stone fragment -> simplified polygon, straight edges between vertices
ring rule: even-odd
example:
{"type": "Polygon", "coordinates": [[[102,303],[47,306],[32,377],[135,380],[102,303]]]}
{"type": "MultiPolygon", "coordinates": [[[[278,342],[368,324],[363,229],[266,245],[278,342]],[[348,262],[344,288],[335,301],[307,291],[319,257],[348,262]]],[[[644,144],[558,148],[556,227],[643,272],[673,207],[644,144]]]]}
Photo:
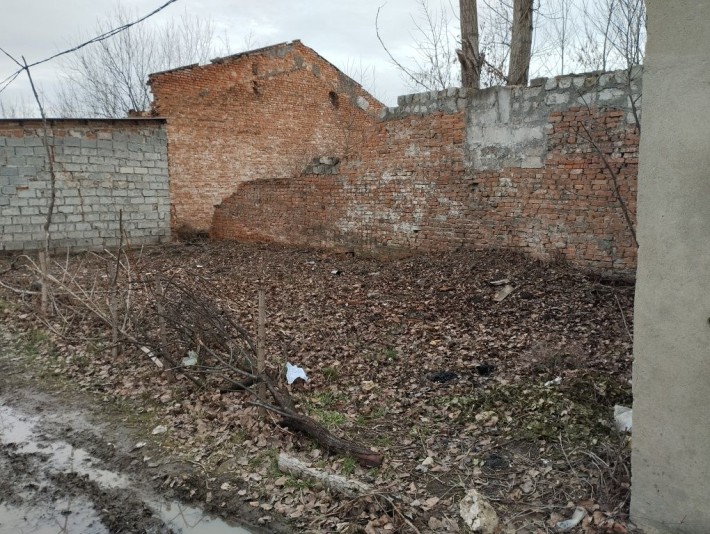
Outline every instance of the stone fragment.
{"type": "Polygon", "coordinates": [[[475,489],[470,489],[459,504],[460,514],[465,524],[475,533],[488,534],[494,534],[498,531],[499,519],[496,512],[488,501],[475,489]]]}

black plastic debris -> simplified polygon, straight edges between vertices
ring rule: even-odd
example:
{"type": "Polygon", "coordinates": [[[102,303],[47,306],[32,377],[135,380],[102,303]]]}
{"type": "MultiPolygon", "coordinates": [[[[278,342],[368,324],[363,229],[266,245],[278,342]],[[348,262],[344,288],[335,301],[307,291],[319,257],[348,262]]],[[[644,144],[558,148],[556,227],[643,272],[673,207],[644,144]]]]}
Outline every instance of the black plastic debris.
{"type": "Polygon", "coordinates": [[[509,463],[506,458],[498,454],[492,453],[485,457],[484,460],[483,465],[487,468],[494,470],[503,469],[509,467],[509,463]]]}
{"type": "Polygon", "coordinates": [[[458,378],[457,374],[451,371],[442,371],[433,374],[429,376],[429,379],[434,382],[443,383],[448,382],[454,380],[458,378]]]}
{"type": "Polygon", "coordinates": [[[490,376],[495,370],[495,365],[487,363],[488,362],[484,362],[482,363],[477,365],[476,368],[477,371],[480,376],[490,376]]]}

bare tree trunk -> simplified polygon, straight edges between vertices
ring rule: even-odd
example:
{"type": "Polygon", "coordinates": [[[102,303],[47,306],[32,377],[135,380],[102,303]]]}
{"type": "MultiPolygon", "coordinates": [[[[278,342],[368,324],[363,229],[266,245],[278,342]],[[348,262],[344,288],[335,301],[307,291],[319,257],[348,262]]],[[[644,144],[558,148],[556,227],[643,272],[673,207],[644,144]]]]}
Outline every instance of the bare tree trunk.
{"type": "Polygon", "coordinates": [[[477,4],[477,0],[459,0],[460,8],[461,40],[461,49],[457,50],[458,57],[461,64],[462,74],[462,87],[480,88],[480,76],[483,59],[480,53],[479,46],[479,38],[477,4]]]}
{"type": "Polygon", "coordinates": [[[508,85],[527,85],[529,74],[529,68],[531,56],[533,28],[533,6],[534,0],[514,0],[513,7],[513,22],[511,40],[509,69],[508,78],[508,85]]]}

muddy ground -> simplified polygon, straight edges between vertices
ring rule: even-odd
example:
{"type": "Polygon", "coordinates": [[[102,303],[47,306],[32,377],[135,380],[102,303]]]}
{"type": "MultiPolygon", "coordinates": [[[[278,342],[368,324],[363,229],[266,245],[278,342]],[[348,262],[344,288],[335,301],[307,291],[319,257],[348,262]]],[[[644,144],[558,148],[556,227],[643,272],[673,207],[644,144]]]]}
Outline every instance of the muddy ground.
{"type": "MultiPolygon", "coordinates": [[[[587,515],[573,533],[628,532],[629,442],[612,424],[614,404],[631,405],[631,351],[633,331],[633,286],[627,279],[603,278],[562,263],[543,263],[518,254],[471,252],[378,258],[269,246],[201,242],[134,251],[125,259],[130,310],[125,322],[131,334],[148,343],[160,336],[151,287],[156,275],[176,283],[252,334],[256,333],[257,289],[263,288],[267,298],[267,369],[281,382],[286,361],[304,367],[310,381],[291,391],[298,408],[337,434],[385,455],[381,468],[365,468],[278,424],[278,417],[260,414],[245,394],[228,390],[210,368],[199,369],[202,388],[177,374],[163,372],[134,344],[123,344],[119,356],[113,356],[110,329],[76,299],[80,287],[100,309],[109,301],[113,256],[89,254],[57,259],[52,272],[65,285],[54,289],[55,316],[47,321],[37,316],[37,274],[27,260],[0,260],[0,279],[7,287],[0,298],[0,325],[17,340],[13,356],[4,358],[3,397],[22,417],[33,416],[38,389],[60,395],[42,413],[58,412],[58,424],[40,423],[38,440],[62,440],[96,457],[96,466],[143,480],[129,504],[120,503],[118,488],[101,488],[109,498],[100,499],[93,480],[73,484],[84,503],[93,503],[94,519],[111,532],[131,532],[132,517],[145,517],[144,530],[167,528],[151,502],[178,498],[226,518],[246,520],[271,532],[286,528],[297,532],[463,532],[459,503],[468,490],[475,487],[496,508],[504,532],[546,534],[581,506],[587,515]],[[328,491],[319,484],[279,472],[275,459],[284,451],[322,471],[371,484],[370,493],[354,498],[328,491]],[[96,413],[106,430],[71,429],[62,420],[65,406],[78,408],[85,419],[96,413]],[[110,522],[119,517],[129,522],[125,530],[111,530],[110,522]],[[512,290],[500,300],[500,292],[507,284],[512,290]]],[[[5,444],[4,461],[39,473],[42,464],[19,444],[5,444]]],[[[182,363],[195,357],[186,341],[172,343],[182,363]]],[[[49,495],[75,475],[55,475],[49,495]]],[[[0,493],[0,506],[16,507],[8,493],[0,493]]]]}
{"type": "MultiPolygon", "coordinates": [[[[27,533],[97,534],[106,533],[174,533],[241,534],[267,532],[264,528],[248,525],[246,521],[258,519],[251,510],[230,510],[232,516],[239,515],[242,526],[234,518],[227,520],[206,513],[203,508],[181,501],[178,494],[165,485],[164,480],[190,476],[192,467],[161,455],[150,440],[144,441],[134,425],[126,425],[126,412],[93,396],[60,387],[57,382],[37,377],[23,353],[26,349],[13,334],[3,330],[0,352],[0,489],[0,532],[27,533]]],[[[273,525],[268,531],[284,531],[283,526],[273,525]]]]}

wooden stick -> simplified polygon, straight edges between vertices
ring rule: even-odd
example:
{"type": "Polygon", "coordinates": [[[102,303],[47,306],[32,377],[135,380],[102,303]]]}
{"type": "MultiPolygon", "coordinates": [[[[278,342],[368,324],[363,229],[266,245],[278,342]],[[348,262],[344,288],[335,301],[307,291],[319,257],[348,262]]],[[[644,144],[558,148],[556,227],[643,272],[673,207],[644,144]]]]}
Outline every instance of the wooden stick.
{"type": "Polygon", "coordinates": [[[118,279],[121,266],[120,262],[123,243],[122,238],[123,223],[122,214],[122,208],[119,211],[119,244],[115,259],[115,263],[113,271],[111,274],[111,281],[109,299],[109,306],[112,324],[112,357],[115,362],[120,354],[119,343],[119,321],[118,298],[118,279]]]}
{"type": "MultiPolygon", "coordinates": [[[[164,292],[161,280],[159,276],[155,277],[156,306],[159,319],[159,333],[161,348],[161,353],[163,356],[162,367],[163,369],[167,368],[167,361],[165,357],[168,353],[168,345],[165,316],[162,301],[164,297],[164,292]]],[[[171,384],[174,380],[172,375],[168,374],[168,379],[171,384]]]]}
{"type": "MultiPolygon", "coordinates": [[[[258,294],[258,319],[257,342],[257,375],[263,375],[265,370],[265,294],[263,289],[259,289],[258,294]]],[[[265,402],[266,398],[266,387],[264,383],[258,385],[258,397],[261,402],[265,402]]],[[[260,407],[260,412],[263,417],[266,413],[264,409],[260,407]]]]}

